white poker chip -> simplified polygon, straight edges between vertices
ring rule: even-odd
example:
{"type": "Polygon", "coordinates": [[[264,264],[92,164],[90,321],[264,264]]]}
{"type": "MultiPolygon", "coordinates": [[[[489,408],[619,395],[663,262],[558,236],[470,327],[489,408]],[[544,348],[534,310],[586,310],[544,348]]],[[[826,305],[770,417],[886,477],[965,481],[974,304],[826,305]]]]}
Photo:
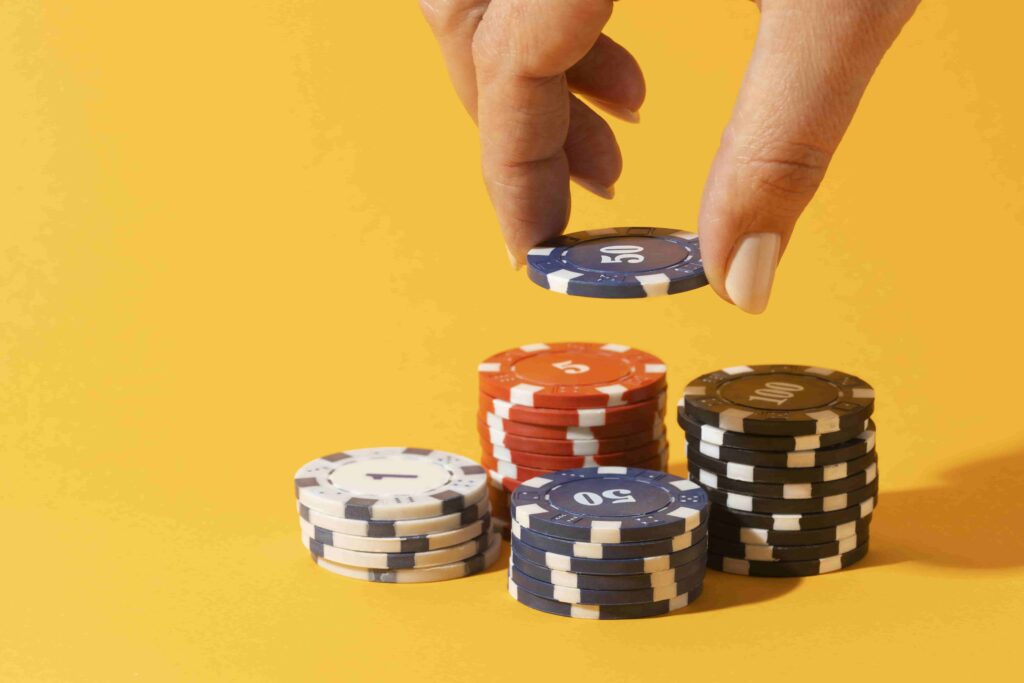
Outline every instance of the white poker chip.
{"type": "Polygon", "coordinates": [[[489,547],[493,534],[488,532],[470,541],[445,548],[417,553],[393,553],[353,551],[324,544],[303,534],[302,542],[313,555],[338,563],[370,569],[405,569],[429,567],[461,561],[483,552],[489,547]]]}
{"type": "Polygon", "coordinates": [[[490,530],[491,518],[488,513],[482,518],[462,528],[438,533],[403,537],[381,538],[347,535],[319,527],[299,519],[300,528],[305,536],[316,540],[324,544],[349,550],[377,553],[416,553],[450,547],[475,539],[490,530]]]}
{"type": "Polygon", "coordinates": [[[295,475],[295,493],[300,503],[321,513],[354,520],[403,520],[447,515],[464,510],[480,501],[486,493],[486,471],[477,463],[462,456],[435,450],[400,447],[381,447],[342,452],[316,459],[300,468],[295,475]]]}
{"type": "Polygon", "coordinates": [[[490,510],[490,501],[485,497],[475,504],[460,511],[445,515],[409,520],[353,520],[326,514],[309,508],[301,503],[296,503],[300,517],[314,526],[347,535],[380,538],[390,538],[416,536],[439,533],[464,527],[483,518],[490,510]]]}
{"type": "Polygon", "coordinates": [[[482,572],[494,564],[500,558],[502,545],[500,536],[496,533],[491,535],[489,544],[483,552],[463,560],[431,567],[404,569],[371,569],[333,562],[322,557],[312,554],[313,559],[319,567],[336,574],[350,578],[381,583],[417,583],[441,581],[460,578],[482,572]]]}

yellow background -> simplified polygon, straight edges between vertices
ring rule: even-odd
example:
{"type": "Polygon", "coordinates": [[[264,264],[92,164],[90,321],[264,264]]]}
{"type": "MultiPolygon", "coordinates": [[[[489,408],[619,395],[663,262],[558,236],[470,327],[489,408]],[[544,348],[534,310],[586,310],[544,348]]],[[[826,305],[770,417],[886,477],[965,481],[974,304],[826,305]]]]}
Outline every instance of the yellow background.
{"type": "MultiPolygon", "coordinates": [[[[877,680],[881,677],[981,678],[1016,660],[1024,595],[1024,442],[1021,349],[1024,104],[1019,85],[1020,5],[1002,2],[996,14],[947,0],[928,0],[878,73],[821,192],[805,217],[781,268],[768,314],[751,318],[720,302],[710,290],[653,300],[616,302],[555,296],[510,270],[478,174],[476,135],[451,91],[431,37],[413,2],[6,2],[0,3],[0,492],[3,556],[0,566],[0,679],[18,681],[225,680],[664,680],[877,680]],[[868,560],[850,572],[804,580],[760,580],[710,573],[701,602],[672,618],[598,623],[549,617],[516,604],[504,592],[503,564],[485,575],[441,584],[397,586],[348,581],[314,568],[299,542],[291,491],[293,470],[310,458],[342,448],[408,443],[475,455],[476,362],[495,351],[537,340],[616,341],[656,352],[669,363],[672,399],[691,376],[726,365],[797,361],[861,374],[876,386],[883,491],[868,560]]],[[[692,227],[705,174],[731,106],[756,29],[756,13],[747,1],[622,3],[608,30],[644,64],[651,92],[639,127],[616,123],[627,166],[614,203],[576,193],[572,228],[643,223],[692,227]]],[[[673,463],[681,465],[683,439],[673,423],[673,463]]]]}

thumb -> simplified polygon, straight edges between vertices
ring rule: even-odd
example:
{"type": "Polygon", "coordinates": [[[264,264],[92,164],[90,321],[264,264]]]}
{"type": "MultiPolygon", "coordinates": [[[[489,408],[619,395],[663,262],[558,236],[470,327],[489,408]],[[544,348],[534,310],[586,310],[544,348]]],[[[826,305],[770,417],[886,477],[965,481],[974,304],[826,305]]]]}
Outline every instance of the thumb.
{"type": "Polygon", "coordinates": [[[798,219],[821,182],[835,150],[847,128],[873,72],[917,4],[917,0],[882,1],[872,0],[761,0],[762,16],[757,40],[731,120],[726,129],[705,188],[699,220],[702,254],[709,281],[719,294],[749,313],[760,313],[766,308],[778,263],[798,219]]]}

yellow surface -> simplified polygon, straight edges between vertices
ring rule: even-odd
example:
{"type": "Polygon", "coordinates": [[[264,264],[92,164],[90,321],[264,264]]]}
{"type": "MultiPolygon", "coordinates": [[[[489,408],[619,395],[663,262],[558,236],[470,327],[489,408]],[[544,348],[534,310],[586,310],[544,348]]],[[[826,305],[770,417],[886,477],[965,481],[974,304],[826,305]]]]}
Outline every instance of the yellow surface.
{"type": "MultiPolygon", "coordinates": [[[[582,680],[603,681],[960,679],[993,676],[1017,656],[1024,591],[1024,442],[1020,322],[1024,113],[1016,54],[1024,8],[1004,2],[997,16],[951,0],[927,1],[879,72],[829,176],[786,256],[768,314],[749,318],[705,291],[655,300],[620,302],[569,298],[544,291],[509,269],[478,174],[475,136],[446,81],[432,38],[412,2],[7,2],[0,3],[0,434],[0,512],[4,553],[0,591],[0,679],[14,681],[582,680]],[[314,568],[299,542],[290,482],[297,465],[335,449],[388,444],[424,445],[475,455],[476,363],[494,351],[538,340],[615,340],[665,357],[675,399],[688,378],[733,364],[790,361],[837,367],[860,374],[877,387],[883,493],[870,558],[855,570],[814,579],[773,581],[709,574],[705,595],[694,608],[669,618],[620,623],[565,620],[522,608],[505,594],[503,570],[439,585],[389,586],[345,580],[314,568]]],[[[640,224],[692,226],[705,173],[737,87],[757,23],[750,3],[735,1],[622,3],[609,30],[645,64],[651,93],[639,127],[617,124],[628,163],[613,204],[577,193],[573,227],[640,224]]],[[[673,463],[682,463],[682,437],[673,424],[673,463]]]]}

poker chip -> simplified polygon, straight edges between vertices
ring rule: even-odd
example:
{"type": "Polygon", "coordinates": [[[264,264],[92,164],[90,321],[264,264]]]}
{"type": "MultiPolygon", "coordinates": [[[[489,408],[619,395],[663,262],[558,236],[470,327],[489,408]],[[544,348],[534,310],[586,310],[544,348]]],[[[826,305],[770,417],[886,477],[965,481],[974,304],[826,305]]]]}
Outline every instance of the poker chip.
{"type": "Polygon", "coordinates": [[[646,461],[666,451],[668,445],[664,438],[644,444],[630,450],[598,455],[578,456],[541,454],[525,451],[512,450],[483,441],[480,446],[483,453],[497,460],[537,469],[557,470],[599,466],[627,466],[646,461]]]}
{"type": "Polygon", "coordinates": [[[297,502],[297,507],[301,518],[312,525],[343,534],[380,538],[408,537],[439,533],[464,527],[484,517],[489,509],[487,499],[482,499],[475,504],[460,511],[444,515],[419,519],[397,520],[355,520],[324,514],[297,502]]]}
{"type": "Polygon", "coordinates": [[[765,577],[793,577],[810,576],[834,572],[850,566],[867,556],[869,543],[865,542],[860,546],[844,554],[815,560],[784,562],[760,562],[730,557],[709,553],[708,560],[709,566],[727,573],[765,577]]]}
{"type": "MultiPolygon", "coordinates": [[[[588,614],[592,618],[627,618],[660,614],[683,605],[678,599],[702,586],[708,543],[706,523],[710,506],[704,490],[691,482],[664,472],[626,467],[596,467],[565,470],[527,479],[514,488],[510,500],[512,523],[509,573],[510,591],[522,603],[543,611],[565,615],[588,614]],[[587,605],[603,608],[597,612],[582,610],[587,605]],[[669,578],[672,569],[687,566],[669,578]],[[613,607],[630,611],[603,611],[613,607]]],[[[499,478],[504,487],[509,480],[499,478]]]]}
{"type": "Polygon", "coordinates": [[[872,514],[876,505],[876,497],[871,497],[865,501],[840,510],[829,512],[798,514],[769,514],[743,511],[716,504],[712,506],[715,519],[729,525],[781,531],[793,531],[829,528],[862,519],[872,514]]]}
{"type": "Polygon", "coordinates": [[[708,543],[708,566],[717,570],[754,576],[807,576],[839,570],[867,554],[870,526],[878,496],[878,456],[875,449],[874,392],[865,381],[843,372],[794,365],[761,365],[729,368],[703,375],[690,382],[678,404],[677,417],[686,434],[689,478],[703,487],[711,503],[708,543]]]}
{"type": "Polygon", "coordinates": [[[800,514],[827,513],[842,510],[874,498],[879,490],[877,477],[872,483],[848,493],[838,494],[821,498],[803,499],[764,498],[719,490],[703,485],[708,497],[714,504],[738,511],[771,514],[800,514]]]}
{"type": "Polygon", "coordinates": [[[542,344],[538,343],[509,350],[490,357],[479,365],[478,370],[481,390],[490,396],[518,405],[530,407],[567,409],[612,407],[652,399],[664,390],[666,367],[660,359],[646,352],[615,344],[569,343],[542,344]]]}
{"type": "Polygon", "coordinates": [[[670,600],[697,588],[703,581],[703,575],[691,577],[683,583],[662,585],[657,587],[626,590],[602,590],[574,588],[552,584],[536,579],[521,571],[517,565],[513,563],[509,571],[510,577],[517,586],[535,595],[563,603],[591,605],[635,605],[670,600]]]}
{"type": "Polygon", "coordinates": [[[566,440],[531,438],[487,428],[483,423],[478,423],[478,428],[481,438],[493,445],[516,451],[523,451],[538,454],[586,456],[621,452],[630,450],[661,439],[666,435],[663,422],[641,432],[603,439],[581,440],[566,440]]]}
{"type": "Polygon", "coordinates": [[[851,461],[875,450],[875,424],[870,420],[867,429],[847,441],[822,448],[793,451],[766,451],[728,447],[705,442],[696,437],[686,434],[688,448],[695,450],[703,456],[724,462],[763,467],[795,469],[821,467],[851,461]]]}
{"type": "Polygon", "coordinates": [[[719,460],[705,456],[691,446],[687,450],[687,462],[701,469],[736,481],[779,484],[828,482],[844,479],[864,470],[877,463],[877,454],[873,451],[849,461],[819,467],[777,468],[760,467],[719,460]]]}
{"type": "Polygon", "coordinates": [[[573,610],[600,618],[624,618],[665,611],[703,581],[707,549],[707,526],[700,526],[710,507],[701,489],[684,479],[663,474],[669,457],[664,427],[665,366],[656,356],[624,346],[575,343],[529,345],[495,355],[479,365],[480,407],[477,426],[480,437],[481,463],[487,473],[489,494],[495,508],[495,529],[507,530],[513,547],[509,567],[510,587],[518,580],[538,593],[523,590],[521,602],[548,611],[573,610]],[[585,514],[576,514],[572,529],[559,530],[561,513],[551,512],[567,505],[587,508],[585,514]],[[569,586],[564,583],[573,572],[593,577],[569,586]],[[616,499],[619,508],[601,505],[601,495],[616,499]],[[552,571],[563,571],[557,584],[548,580],[552,571]],[[531,489],[518,501],[513,497],[525,488],[531,489]],[[629,577],[615,586],[616,575],[629,577]],[[648,580],[635,578],[660,571],[648,580]],[[673,568],[686,566],[671,576],[673,568]]]}
{"type": "Polygon", "coordinates": [[[456,562],[463,560],[486,551],[492,540],[489,533],[471,541],[445,548],[421,552],[395,553],[353,551],[328,545],[303,535],[302,539],[303,543],[311,553],[336,563],[372,569],[404,569],[428,567],[456,562]]]}
{"type": "Polygon", "coordinates": [[[765,498],[800,499],[825,498],[839,494],[850,493],[871,484],[877,477],[877,465],[873,463],[865,469],[846,478],[824,482],[779,484],[773,483],[746,482],[728,478],[691,466],[690,477],[699,483],[721,491],[765,498]]]}
{"type": "MultiPolygon", "coordinates": [[[[518,481],[523,481],[537,477],[543,477],[560,470],[556,469],[535,469],[503,461],[498,461],[484,454],[481,459],[482,463],[489,472],[493,472],[499,477],[505,479],[512,479],[518,481]]],[[[628,464],[628,466],[637,469],[645,469],[659,471],[663,471],[667,464],[667,450],[664,450],[661,454],[640,462],[628,464]]]]}
{"type": "Polygon", "coordinates": [[[454,530],[416,536],[381,538],[347,535],[317,526],[300,519],[300,528],[304,535],[323,544],[354,551],[378,553],[416,553],[444,548],[464,543],[483,535],[491,528],[491,518],[488,514],[479,520],[463,527],[454,530]]]}
{"type": "Polygon", "coordinates": [[[658,428],[664,429],[663,415],[655,414],[649,418],[633,421],[593,427],[535,425],[502,418],[490,412],[482,411],[479,417],[487,429],[530,438],[581,441],[599,440],[625,436],[642,432],[649,432],[658,428]]]}
{"type": "Polygon", "coordinates": [[[301,539],[317,565],[337,575],[373,582],[406,583],[446,580],[477,573],[494,563],[500,553],[500,535],[493,529],[486,470],[469,459],[443,451],[395,447],[352,450],[316,459],[300,468],[294,478],[301,539]]]}
{"type": "MultiPolygon", "coordinates": [[[[659,442],[651,446],[623,453],[592,456],[548,456],[506,451],[502,449],[495,449],[491,455],[484,451],[484,456],[492,458],[496,461],[518,465],[531,469],[547,472],[586,467],[613,466],[640,467],[640,463],[647,463],[653,459],[667,464],[669,446],[667,442],[659,442]]],[[[664,467],[646,467],[646,469],[664,469],[664,467]]]]}
{"type": "Polygon", "coordinates": [[[664,417],[666,400],[664,392],[660,392],[655,398],[645,401],[618,406],[595,408],[559,409],[532,408],[514,404],[480,393],[480,411],[492,413],[500,418],[533,425],[589,427],[599,427],[649,419],[660,419],[664,417]]]}
{"type": "Polygon", "coordinates": [[[670,584],[685,583],[694,577],[703,577],[706,567],[706,557],[682,564],[676,567],[658,572],[633,574],[585,574],[549,569],[525,559],[520,553],[510,559],[515,567],[532,578],[555,585],[577,588],[600,590],[632,590],[644,588],[653,588],[670,584]]]}
{"type": "Polygon", "coordinates": [[[504,519],[494,518],[492,521],[492,527],[504,540],[509,540],[511,526],[509,521],[504,519]]]}
{"type": "Polygon", "coordinates": [[[513,557],[523,557],[537,565],[553,570],[584,574],[607,575],[624,575],[645,573],[649,574],[669,570],[694,561],[687,552],[641,558],[601,559],[580,558],[548,552],[529,546],[513,536],[511,540],[513,557]]]}
{"type": "Polygon", "coordinates": [[[488,472],[488,498],[491,508],[492,528],[499,533],[506,540],[510,539],[511,527],[511,517],[509,499],[509,494],[502,486],[500,482],[494,482],[488,472]]]}
{"type": "Polygon", "coordinates": [[[871,520],[871,513],[864,518],[830,527],[797,531],[778,531],[760,528],[746,527],[738,527],[719,522],[716,516],[709,521],[709,534],[713,540],[718,539],[737,542],[747,545],[769,545],[790,546],[817,545],[839,541],[857,535],[867,535],[871,520]]]}
{"type": "Polygon", "coordinates": [[[519,480],[503,476],[499,473],[492,470],[488,470],[488,475],[492,484],[497,488],[506,492],[509,496],[517,489],[521,482],[519,480]]]}
{"type": "Polygon", "coordinates": [[[355,520],[400,520],[446,515],[461,511],[477,503],[485,496],[487,476],[483,467],[464,457],[436,450],[395,447],[361,449],[338,453],[317,459],[301,467],[295,475],[295,492],[299,502],[311,509],[327,514],[355,520]]]}
{"type": "Polygon", "coordinates": [[[529,250],[527,257],[528,275],[531,281],[546,289],[568,295],[601,298],[639,298],[675,294],[708,285],[704,271],[697,234],[686,231],[645,227],[624,227],[576,232],[560,236],[529,250]]]}
{"type": "Polygon", "coordinates": [[[510,576],[508,583],[509,594],[520,603],[537,610],[551,614],[575,618],[602,620],[625,619],[659,616],[686,607],[698,598],[701,591],[701,587],[672,599],[655,602],[626,605],[585,605],[561,602],[539,596],[519,587],[510,576]]]}
{"type": "Polygon", "coordinates": [[[483,572],[497,561],[501,553],[501,538],[496,534],[492,534],[486,549],[481,553],[460,561],[430,567],[407,569],[371,569],[336,563],[311,552],[311,557],[318,566],[333,573],[350,578],[379,583],[416,583],[442,581],[460,578],[483,572]]]}
{"type": "Polygon", "coordinates": [[[679,425],[685,430],[688,439],[707,443],[712,445],[754,451],[806,451],[826,448],[850,441],[869,428],[867,420],[850,430],[823,434],[796,436],[781,436],[759,435],[727,431],[714,426],[700,424],[687,415],[681,414],[677,416],[679,425]]]}
{"type": "Polygon", "coordinates": [[[526,529],[513,520],[511,530],[512,536],[537,549],[568,556],[595,559],[625,559],[674,554],[691,555],[691,559],[698,559],[706,553],[706,543],[703,542],[707,535],[707,525],[702,526],[688,533],[660,540],[625,543],[613,543],[605,544],[567,541],[526,529]]]}
{"type": "Polygon", "coordinates": [[[732,367],[702,375],[687,385],[679,405],[679,412],[702,424],[733,432],[767,435],[798,436],[845,432],[859,428],[870,415],[874,407],[874,389],[860,378],[834,370],[797,365],[756,365],[732,367]]]}
{"type": "Polygon", "coordinates": [[[559,538],[597,543],[618,543],[651,540],[683,534],[693,530],[707,519],[709,507],[707,494],[697,484],[667,473],[623,467],[595,467],[569,470],[531,479],[521,483],[514,491],[511,499],[513,519],[524,527],[559,538]]]}
{"type": "Polygon", "coordinates": [[[747,544],[719,539],[715,540],[715,552],[726,557],[761,562],[798,561],[817,560],[845,554],[852,551],[868,541],[868,535],[855,535],[837,541],[821,544],[814,544],[799,546],[783,546],[747,544]]]}

